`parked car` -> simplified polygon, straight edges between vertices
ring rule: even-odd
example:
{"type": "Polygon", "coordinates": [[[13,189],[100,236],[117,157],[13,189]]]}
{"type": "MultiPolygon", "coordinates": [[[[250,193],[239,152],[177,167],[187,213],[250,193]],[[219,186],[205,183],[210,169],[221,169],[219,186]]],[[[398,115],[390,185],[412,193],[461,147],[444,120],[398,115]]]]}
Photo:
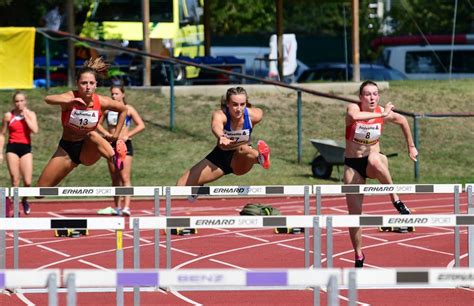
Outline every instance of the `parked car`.
{"type": "Polygon", "coordinates": [[[471,44],[467,45],[417,45],[395,46],[386,47],[376,62],[398,70],[405,74],[410,79],[449,79],[474,78],[474,45],[471,44]]]}
{"type": "MultiPolygon", "coordinates": [[[[305,83],[321,81],[351,81],[353,76],[352,65],[349,65],[346,78],[346,69],[347,65],[344,63],[323,63],[325,64],[320,64],[303,72],[297,80],[298,83],[305,83]]],[[[395,80],[404,80],[408,78],[404,74],[397,70],[380,65],[372,64],[360,64],[360,79],[363,80],[386,81],[395,80]]]]}
{"type": "MultiPolygon", "coordinates": [[[[270,49],[269,47],[243,46],[213,46],[210,51],[212,56],[234,56],[238,58],[245,59],[245,74],[262,78],[268,78],[270,68],[269,65],[269,57],[270,49]]],[[[309,68],[307,65],[299,60],[297,60],[297,68],[295,72],[295,79],[298,79],[302,72],[309,68]]]]}

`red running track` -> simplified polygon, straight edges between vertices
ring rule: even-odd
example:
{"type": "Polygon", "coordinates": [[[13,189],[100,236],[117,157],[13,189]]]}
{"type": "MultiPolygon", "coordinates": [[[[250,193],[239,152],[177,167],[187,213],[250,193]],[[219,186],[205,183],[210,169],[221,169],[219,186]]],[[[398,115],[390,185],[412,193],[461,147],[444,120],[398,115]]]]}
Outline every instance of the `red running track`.
{"type": "MultiPolygon", "coordinates": [[[[200,231],[197,235],[172,237],[172,268],[232,268],[241,269],[264,268],[304,268],[304,235],[274,234],[271,229],[209,229],[200,231]]],[[[365,228],[363,232],[367,267],[383,269],[390,267],[452,267],[454,263],[454,229],[445,227],[418,228],[412,233],[394,233],[380,232],[375,228],[365,228]]],[[[20,268],[33,268],[37,269],[56,268],[115,269],[115,233],[110,231],[91,231],[89,236],[77,238],[55,238],[53,231],[21,231],[20,236],[20,268]]],[[[313,294],[311,290],[270,290],[266,291],[221,291],[141,292],[141,305],[303,305],[312,305],[313,294]]],[[[375,288],[358,290],[358,305],[472,305],[474,300],[474,289],[465,288],[455,289],[385,289],[375,288]]],[[[303,199],[291,197],[285,198],[267,198],[246,198],[210,199],[200,198],[193,203],[180,199],[172,200],[172,215],[237,215],[239,210],[248,202],[269,203],[287,215],[303,214],[303,199]]],[[[33,202],[31,217],[88,217],[97,216],[97,210],[112,205],[112,201],[98,200],[99,201],[33,202]]],[[[453,214],[453,194],[422,195],[418,194],[401,197],[416,214],[453,214]]],[[[353,253],[347,230],[338,227],[334,231],[334,267],[353,267],[353,253]]],[[[47,295],[42,293],[14,294],[0,294],[0,305],[47,305],[47,295]]],[[[397,213],[389,202],[388,196],[366,196],[364,203],[364,214],[392,214],[397,213]]],[[[142,230],[141,235],[141,268],[153,268],[154,244],[154,230],[142,230]]],[[[107,293],[79,293],[77,299],[78,305],[115,305],[115,292],[107,293]]],[[[322,214],[347,214],[344,197],[325,197],[322,203],[322,214]]],[[[153,200],[133,200],[132,205],[133,216],[153,216],[153,200]]],[[[131,230],[126,230],[124,236],[124,252],[125,268],[133,268],[133,243],[131,230]]],[[[467,228],[461,228],[461,266],[467,267],[467,228]]],[[[7,268],[13,267],[12,232],[7,234],[7,268]]],[[[165,261],[164,234],[162,233],[160,259],[163,268],[165,261]]],[[[340,290],[340,305],[347,305],[347,291],[340,290]]],[[[126,292],[125,305],[133,305],[133,293],[126,292]]],[[[464,214],[467,209],[466,196],[461,198],[461,210],[464,214]]],[[[66,294],[60,293],[59,305],[66,305],[66,294]]],[[[321,304],[326,305],[326,293],[320,291],[321,304]]],[[[311,213],[315,212],[313,199],[311,213]]]]}

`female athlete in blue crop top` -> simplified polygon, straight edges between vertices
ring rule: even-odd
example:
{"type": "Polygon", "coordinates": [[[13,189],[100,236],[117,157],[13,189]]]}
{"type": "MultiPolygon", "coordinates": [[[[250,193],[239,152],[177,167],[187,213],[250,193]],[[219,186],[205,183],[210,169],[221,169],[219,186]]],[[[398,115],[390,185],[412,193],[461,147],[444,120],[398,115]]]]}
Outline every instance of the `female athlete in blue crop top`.
{"type": "Polygon", "coordinates": [[[236,175],[242,175],[248,172],[257,163],[261,164],[263,168],[268,169],[270,166],[270,149],[264,141],[260,140],[257,145],[257,149],[251,148],[251,138],[252,128],[262,120],[263,114],[262,110],[252,106],[248,101],[247,94],[244,88],[240,87],[228,89],[226,95],[221,102],[221,109],[217,110],[213,112],[211,125],[212,131],[217,139],[217,145],[206,157],[184,173],[177,183],[178,186],[199,186],[214,181],[227,174],[232,173],[236,175]]]}
{"type": "MultiPolygon", "coordinates": [[[[112,99],[126,106],[127,110],[127,114],[124,125],[118,138],[123,140],[127,147],[127,154],[125,158],[124,166],[122,170],[117,169],[112,162],[107,163],[112,180],[112,186],[132,186],[131,179],[132,162],[134,153],[132,143],[132,137],[136,135],[145,129],[145,124],[134,107],[126,103],[125,98],[125,90],[123,86],[113,85],[110,89],[112,99]],[[134,127],[130,129],[132,121],[134,123],[134,127]]],[[[107,138],[115,132],[117,125],[118,113],[109,110],[104,112],[104,116],[102,116],[97,127],[100,133],[107,138]],[[105,129],[103,125],[104,119],[107,123],[107,129],[105,129]]],[[[130,207],[131,197],[129,196],[122,197],[114,196],[115,208],[117,214],[122,214],[127,216],[131,215],[130,207]],[[124,204],[122,210],[121,201],[124,197],[124,204]]]]}

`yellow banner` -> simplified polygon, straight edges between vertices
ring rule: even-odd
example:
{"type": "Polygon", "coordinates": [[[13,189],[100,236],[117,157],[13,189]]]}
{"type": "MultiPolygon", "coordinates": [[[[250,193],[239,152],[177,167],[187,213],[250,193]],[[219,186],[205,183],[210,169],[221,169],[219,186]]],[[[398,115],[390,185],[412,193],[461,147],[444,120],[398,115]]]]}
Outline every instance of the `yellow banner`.
{"type": "Polygon", "coordinates": [[[33,87],[34,53],[35,35],[35,28],[31,27],[0,27],[0,89],[25,89],[33,87]]]}

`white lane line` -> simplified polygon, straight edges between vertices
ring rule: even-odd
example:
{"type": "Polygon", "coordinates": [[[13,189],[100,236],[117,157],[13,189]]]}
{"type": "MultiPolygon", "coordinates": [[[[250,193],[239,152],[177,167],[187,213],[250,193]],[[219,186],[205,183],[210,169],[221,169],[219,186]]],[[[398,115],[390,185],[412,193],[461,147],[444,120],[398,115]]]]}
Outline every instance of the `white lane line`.
{"type": "Polygon", "coordinates": [[[102,270],[106,271],[110,270],[104,267],[93,263],[85,260],[79,259],[81,260],[77,260],[82,263],[96,268],[102,270]]]}
{"type": "Polygon", "coordinates": [[[240,270],[249,271],[249,269],[235,265],[229,263],[214,259],[210,259],[210,261],[221,264],[225,266],[226,266],[238,269],[240,270]]]}
{"type": "Polygon", "coordinates": [[[23,293],[16,293],[16,295],[21,301],[25,303],[25,305],[30,306],[35,306],[35,304],[25,296],[24,295],[23,293]]]}
{"type": "Polygon", "coordinates": [[[370,239],[378,241],[385,242],[389,241],[389,240],[377,237],[370,235],[364,234],[363,236],[370,239]]]}
{"type": "Polygon", "coordinates": [[[423,247],[412,245],[404,243],[398,243],[398,245],[404,246],[417,249],[440,254],[452,256],[455,254],[451,253],[450,253],[437,250],[423,247]]]}
{"type": "MultiPolygon", "coordinates": [[[[132,234],[124,233],[123,232],[123,236],[130,238],[132,238],[133,240],[134,236],[132,234]]],[[[153,243],[152,241],[142,238],[141,238],[138,240],[146,243],[153,243]]],[[[112,230],[108,230],[110,231],[114,233],[116,232],[112,230]]]]}
{"type": "Polygon", "coordinates": [[[190,299],[191,298],[186,297],[177,291],[173,290],[171,290],[170,293],[174,295],[180,299],[193,305],[198,305],[200,306],[203,305],[195,301],[190,299]]]}
{"type": "Polygon", "coordinates": [[[345,210],[333,207],[330,207],[329,210],[330,210],[343,213],[347,213],[347,210],[345,210]]]}
{"type": "MultiPolygon", "coordinates": [[[[22,241],[28,244],[32,244],[33,242],[29,240],[18,236],[18,240],[21,241],[22,241]]],[[[14,235],[10,233],[9,234],[8,232],[7,237],[14,238],[14,235]]]]}
{"type": "Polygon", "coordinates": [[[269,242],[269,240],[268,240],[254,236],[249,235],[237,232],[238,233],[234,233],[238,236],[239,236],[255,240],[263,242],[269,242]]]}
{"type": "MultiPolygon", "coordinates": [[[[299,251],[303,251],[306,249],[302,248],[301,248],[289,245],[281,244],[276,244],[279,246],[285,247],[291,249],[297,250],[299,251]]],[[[314,252],[310,250],[309,253],[313,253],[314,252]]]]}
{"type": "Polygon", "coordinates": [[[61,218],[65,218],[65,216],[52,212],[47,212],[47,214],[55,217],[61,218]]]}
{"type": "Polygon", "coordinates": [[[40,244],[37,244],[39,245],[35,245],[39,248],[41,248],[50,252],[60,255],[64,257],[69,257],[72,255],[67,254],[51,248],[45,246],[40,244]]]}
{"type": "Polygon", "coordinates": [[[276,245],[280,243],[288,242],[300,239],[302,238],[297,237],[299,238],[294,238],[277,241],[273,241],[265,243],[261,243],[252,245],[249,245],[232,249],[226,250],[221,251],[205,255],[200,256],[197,258],[186,261],[172,268],[174,269],[178,269],[188,265],[195,262],[202,260],[207,259],[211,257],[230,253],[254,248],[262,247],[270,245],[276,245]]]}
{"type": "MultiPolygon", "coordinates": [[[[450,261],[447,267],[449,268],[453,268],[455,263],[455,259],[454,259],[450,261]]],[[[466,253],[462,255],[461,254],[460,259],[462,259],[468,256],[468,253],[466,253]]]]}

